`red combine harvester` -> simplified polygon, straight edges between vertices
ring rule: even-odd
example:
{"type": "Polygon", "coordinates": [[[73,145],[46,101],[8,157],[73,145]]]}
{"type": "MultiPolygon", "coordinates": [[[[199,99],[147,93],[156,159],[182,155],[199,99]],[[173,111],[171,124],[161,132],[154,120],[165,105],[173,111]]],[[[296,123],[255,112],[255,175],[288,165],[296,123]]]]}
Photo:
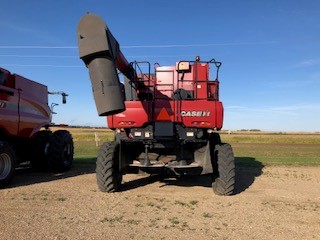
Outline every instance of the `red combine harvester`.
{"type": "Polygon", "coordinates": [[[88,67],[98,114],[102,116],[107,116],[108,127],[116,131],[114,142],[107,142],[102,145],[97,158],[96,171],[98,186],[101,191],[112,192],[121,190],[122,175],[135,169],[152,174],[175,174],[179,176],[189,175],[212,174],[212,186],[215,193],[221,195],[230,195],[234,192],[235,176],[235,166],[233,152],[230,145],[221,142],[219,134],[215,131],[222,129],[223,117],[223,107],[219,99],[219,88],[218,73],[221,63],[213,59],[207,62],[201,61],[198,56],[195,61],[178,61],[175,66],[164,66],[154,65],[154,73],[151,74],[151,67],[149,62],[136,62],[128,63],[120,50],[119,45],[102,19],[93,14],[87,14],[80,21],[78,27],[78,33],[79,56],[88,67]],[[214,81],[209,78],[210,67],[216,69],[216,77],[214,81]],[[124,83],[120,83],[117,69],[125,76],[124,83]]]}
{"type": "MultiPolygon", "coordinates": [[[[63,130],[52,132],[49,127],[54,125],[51,122],[53,112],[48,105],[48,93],[47,86],[32,81],[16,74],[12,74],[6,70],[0,67],[0,165],[0,188],[9,184],[13,177],[18,164],[29,161],[36,170],[51,170],[57,172],[69,170],[73,160],[73,142],[71,134],[67,131],[63,130]]],[[[61,94],[63,98],[63,103],[65,103],[67,94],[63,92],[51,92],[51,94],[61,94]]]]}

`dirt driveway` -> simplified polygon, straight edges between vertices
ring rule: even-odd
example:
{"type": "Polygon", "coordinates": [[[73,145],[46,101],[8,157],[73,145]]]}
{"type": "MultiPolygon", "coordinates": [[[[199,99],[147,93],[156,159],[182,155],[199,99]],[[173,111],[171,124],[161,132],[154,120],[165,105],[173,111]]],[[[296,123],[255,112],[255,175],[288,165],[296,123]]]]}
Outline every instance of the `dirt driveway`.
{"type": "Polygon", "coordinates": [[[111,194],[101,193],[97,189],[94,171],[94,165],[82,165],[64,175],[54,175],[46,173],[35,173],[28,169],[19,170],[13,185],[9,188],[0,190],[0,239],[158,239],[283,239],[320,239],[320,167],[291,167],[237,168],[237,191],[235,195],[230,197],[222,197],[214,195],[211,188],[209,177],[205,176],[184,180],[171,178],[161,182],[157,177],[145,175],[125,175],[123,192],[111,194]]]}

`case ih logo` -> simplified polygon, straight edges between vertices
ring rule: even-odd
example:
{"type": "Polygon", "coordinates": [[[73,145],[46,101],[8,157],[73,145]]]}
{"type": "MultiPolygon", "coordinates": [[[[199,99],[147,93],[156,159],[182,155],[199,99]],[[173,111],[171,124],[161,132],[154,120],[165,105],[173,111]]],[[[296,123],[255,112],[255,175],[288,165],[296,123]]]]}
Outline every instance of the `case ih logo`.
{"type": "Polygon", "coordinates": [[[181,111],[181,113],[180,113],[182,117],[209,117],[211,112],[209,111],[181,111]]]}

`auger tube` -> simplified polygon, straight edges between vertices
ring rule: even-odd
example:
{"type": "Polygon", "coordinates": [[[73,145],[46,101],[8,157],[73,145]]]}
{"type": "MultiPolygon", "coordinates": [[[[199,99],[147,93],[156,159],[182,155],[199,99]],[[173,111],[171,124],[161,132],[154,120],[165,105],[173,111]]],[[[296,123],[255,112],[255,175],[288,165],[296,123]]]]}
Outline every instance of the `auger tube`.
{"type": "Polygon", "coordinates": [[[119,48],[119,44],[110,31],[102,19],[96,15],[92,14],[86,14],[79,22],[77,32],[79,55],[86,65],[88,67],[96,106],[99,116],[107,116],[121,112],[125,110],[123,89],[121,87],[117,71],[117,68],[126,76],[132,79],[134,75],[132,68],[124,57],[119,48]]]}

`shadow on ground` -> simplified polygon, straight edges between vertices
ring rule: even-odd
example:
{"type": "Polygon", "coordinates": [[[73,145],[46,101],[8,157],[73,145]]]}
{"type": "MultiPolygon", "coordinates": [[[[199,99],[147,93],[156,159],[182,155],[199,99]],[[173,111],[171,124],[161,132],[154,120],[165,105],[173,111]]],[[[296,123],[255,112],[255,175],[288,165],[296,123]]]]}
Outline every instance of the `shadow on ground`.
{"type": "MultiPolygon", "coordinates": [[[[16,173],[12,183],[5,188],[12,188],[30,185],[38,183],[48,182],[73,177],[88,174],[95,173],[95,164],[96,158],[75,158],[74,165],[70,171],[58,174],[47,172],[38,172],[34,170],[28,165],[22,166],[16,169],[16,173]]],[[[166,176],[142,174],[136,179],[122,184],[122,191],[127,191],[133,189],[142,187],[159,181],[162,183],[161,187],[170,186],[170,185],[175,186],[187,187],[198,186],[211,188],[212,183],[212,179],[211,175],[177,177],[173,176],[166,176]]],[[[235,195],[247,190],[254,182],[256,177],[261,176],[264,165],[254,158],[248,157],[236,157],[235,161],[236,163],[236,174],[235,195]]]]}
{"type": "MultiPolygon", "coordinates": [[[[159,181],[163,183],[160,187],[171,186],[169,185],[176,186],[187,187],[198,186],[212,188],[212,175],[191,176],[177,177],[171,176],[167,176],[163,177],[158,175],[146,175],[146,177],[142,177],[138,179],[128,182],[124,183],[122,187],[122,191],[125,191],[145,186],[153,183],[159,181]]],[[[238,194],[244,191],[250,187],[254,182],[256,177],[261,176],[264,165],[262,163],[251,157],[236,157],[235,161],[236,165],[236,179],[235,190],[234,195],[238,194]]]]}
{"type": "Polygon", "coordinates": [[[162,180],[164,178],[160,175],[155,175],[143,174],[139,174],[140,176],[140,178],[127,182],[125,182],[122,184],[121,191],[126,191],[142,187],[162,180]]]}
{"type": "Polygon", "coordinates": [[[236,179],[235,190],[234,195],[238,194],[244,191],[250,187],[254,182],[256,177],[262,175],[264,166],[261,162],[256,160],[255,158],[249,157],[237,157],[235,158],[236,166],[236,179]]]}
{"type": "Polygon", "coordinates": [[[29,164],[24,164],[20,166],[16,169],[15,175],[10,185],[5,188],[13,188],[21,186],[25,186],[34,184],[38,183],[47,182],[78,176],[93,173],[95,172],[95,164],[96,158],[75,158],[73,166],[69,171],[62,173],[43,172],[37,171],[31,168],[29,164]]]}

